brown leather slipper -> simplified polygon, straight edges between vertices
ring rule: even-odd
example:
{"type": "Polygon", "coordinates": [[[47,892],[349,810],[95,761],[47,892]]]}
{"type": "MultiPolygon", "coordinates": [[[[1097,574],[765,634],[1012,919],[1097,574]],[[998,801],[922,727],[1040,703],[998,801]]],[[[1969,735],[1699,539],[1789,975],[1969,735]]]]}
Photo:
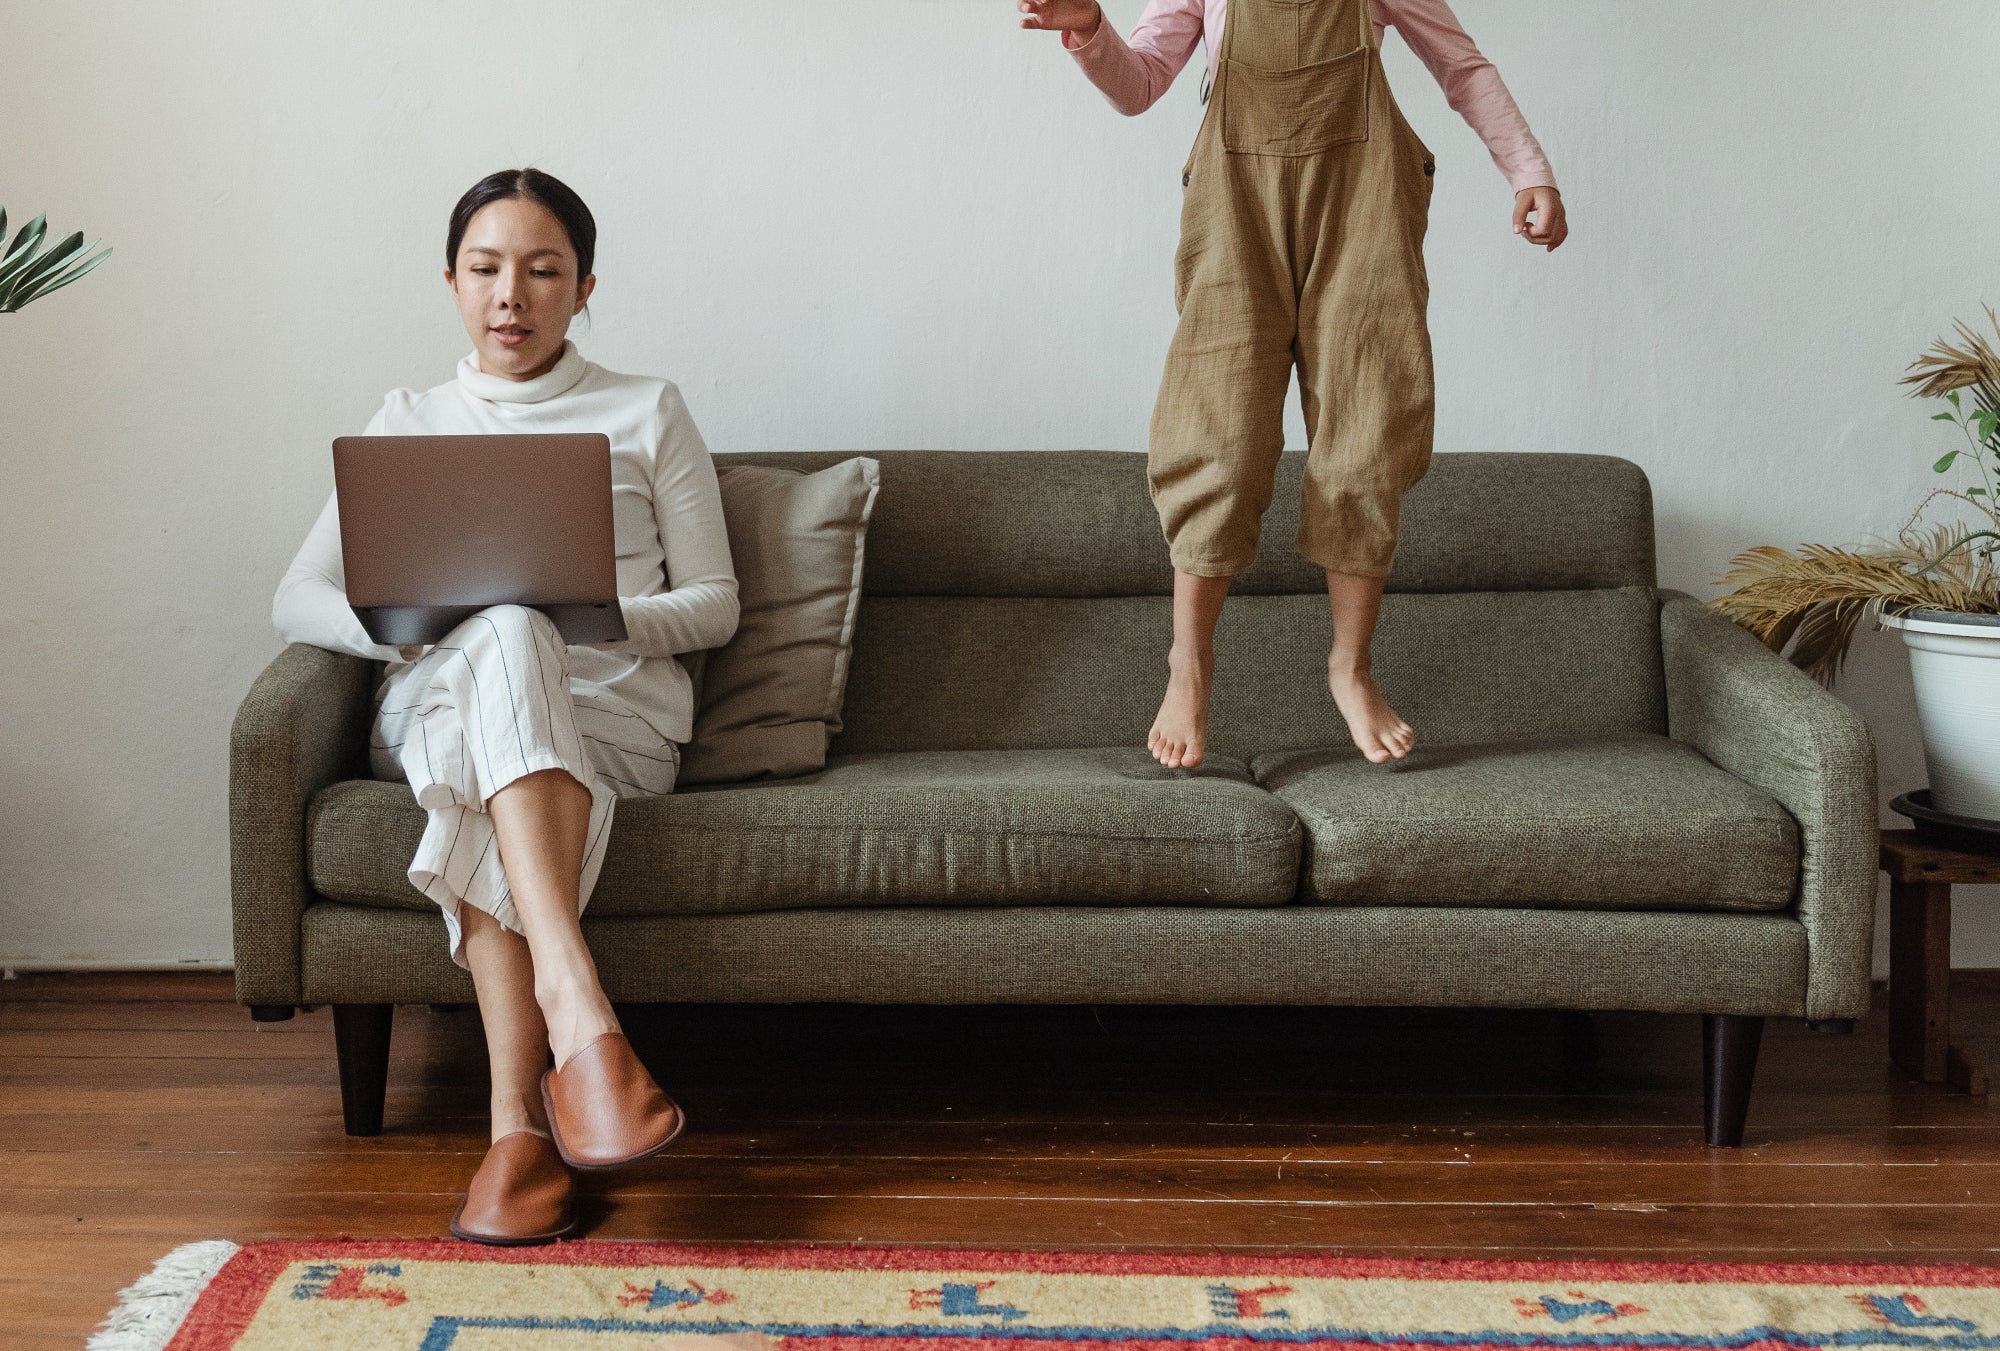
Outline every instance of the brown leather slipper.
{"type": "Polygon", "coordinates": [[[561,1067],[545,1072],[540,1085],[555,1144],[563,1162],[576,1169],[599,1170],[626,1166],[662,1152],[683,1131],[687,1118],[657,1085],[622,1032],[602,1034],[575,1052],[561,1067]]]}
{"type": "Polygon", "coordinates": [[[461,1239],[496,1246],[523,1246],[552,1242],[575,1231],[574,1180],[551,1141],[533,1132],[520,1130],[494,1141],[449,1224],[450,1233],[461,1239]]]}

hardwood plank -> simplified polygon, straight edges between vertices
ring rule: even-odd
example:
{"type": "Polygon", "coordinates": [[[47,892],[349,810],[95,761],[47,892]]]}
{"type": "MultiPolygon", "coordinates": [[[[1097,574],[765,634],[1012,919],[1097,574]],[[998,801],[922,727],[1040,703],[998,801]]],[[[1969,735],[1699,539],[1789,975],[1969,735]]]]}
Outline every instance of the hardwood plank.
{"type": "MultiPolygon", "coordinates": [[[[593,1237],[717,1242],[760,1241],[1114,1248],[1171,1245],[1510,1254],[1616,1254],[1665,1246],[1696,1252],[1721,1245],[1785,1260],[1835,1247],[1918,1262],[1932,1249],[2000,1251],[2000,1204],[1953,1206],[1680,1205],[1619,1208],[1574,1205],[1195,1200],[1120,1200],[1097,1197],[1004,1198],[842,1197],[817,1191],[778,1197],[742,1193],[693,1196],[591,1192],[585,1197],[593,1237]]],[[[241,1242],[303,1233],[357,1237],[424,1236],[440,1233],[458,1194],[319,1193],[255,1196],[234,1192],[75,1191],[65,1194],[0,1190],[0,1242],[30,1241],[53,1228],[78,1234],[153,1235],[177,1243],[192,1230],[241,1242]],[[162,1223],[170,1199],[173,1221],[162,1223]]]]}
{"type": "MultiPolygon", "coordinates": [[[[1011,1070],[1094,1084],[1181,1073],[1175,1066],[1184,1035],[1242,1035],[1265,1048],[1232,1048],[1231,1058],[1247,1085],[1266,1075],[1317,1084],[1421,1087],[1447,1073],[1460,1089],[1484,1091],[1548,1087],[1577,1077],[1548,1015],[1495,1014],[1491,1011],[1235,1010],[1225,1029],[1188,1027],[1168,1010],[1108,1010],[1120,1034],[1108,1036],[1091,1010],[941,1010],[705,1007],[664,1011],[650,1005],[628,1011],[636,1037],[687,1073],[724,1070],[750,1056],[793,1060],[809,1071],[828,1060],[851,1061],[856,1043],[876,1047],[877,1074],[927,1088],[972,1082],[1011,1070]],[[958,1054],[967,1038],[1017,1035],[1021,1042],[983,1048],[978,1058],[958,1054]],[[1319,1040],[1343,1040],[1348,1053],[1329,1058],[1319,1040]],[[1163,1016],[1159,1027],[1144,1022],[1151,1012],[1163,1016]],[[1445,1026],[1460,1036],[1439,1038],[1445,1026]]],[[[217,1033],[231,1036],[231,1053],[298,1055],[295,1042],[326,1038],[331,1021],[324,1009],[277,1024],[256,1024],[232,1004],[78,1004],[44,1000],[0,1006],[0,1055],[88,1057],[116,1053],[90,1029],[217,1033]],[[24,1031],[72,1036],[17,1037],[24,1031]]],[[[1691,1017],[1609,1014],[1590,1019],[1603,1053],[1589,1077],[1602,1085],[1636,1089],[1685,1081],[1699,1063],[1691,1017]]],[[[1765,1083],[1825,1086],[1830,1074],[1857,1085],[1884,1082],[1880,1057],[1857,1052],[1870,1038],[1837,1039],[1851,1052],[1836,1058],[1817,1053],[1829,1040],[1776,1024],[1769,1039],[1765,1083]]],[[[419,1006],[398,1011],[397,1043],[477,1045],[477,1017],[471,1012],[440,1014],[419,1006]]],[[[168,1036],[130,1042],[130,1055],[185,1054],[184,1043],[168,1036]]],[[[216,1054],[217,1046],[198,1046],[193,1054],[216,1054]]]]}
{"type": "MultiPolygon", "coordinates": [[[[1432,1126],[1274,1126],[1257,1123],[1085,1122],[766,1123],[723,1128],[698,1119],[674,1149],[675,1157],[734,1158],[810,1157],[835,1165],[849,1159],[900,1158],[916,1163],[962,1157],[1260,1162],[1311,1154],[1322,1162],[1532,1162],[1589,1164],[1693,1162],[1716,1169],[1798,1164],[1909,1166],[2000,1163],[2000,1140],[1989,1126],[1897,1126],[1792,1135],[1731,1151],[1711,1151],[1701,1143],[1699,1127],[1580,1127],[1557,1124],[1463,1129],[1432,1126]]],[[[487,1135],[483,1102],[466,1102],[456,1114],[392,1106],[391,1113],[414,1123],[363,1140],[344,1136],[337,1104],[315,1089],[292,1094],[265,1093],[253,1112],[219,1109],[191,1094],[153,1109],[122,1108],[115,1098],[99,1110],[0,1111],[0,1148],[25,1150],[227,1151],[233,1154],[326,1152],[373,1156],[482,1148],[487,1135]]]]}
{"type": "Polygon", "coordinates": [[[0,1002],[22,1000],[186,1002],[191,1001],[234,1002],[234,976],[226,972],[200,971],[136,972],[22,972],[17,972],[14,979],[0,981],[0,1002]]]}
{"type": "MultiPolygon", "coordinates": [[[[1952,1163],[1921,1167],[1802,1164],[1745,1171],[1712,1167],[1692,1151],[1680,1162],[1643,1164],[1448,1163],[1295,1159],[1249,1163],[1235,1161],[1018,1159],[1005,1157],[847,1158],[832,1168],[825,1159],[763,1158],[753,1160],[674,1153],[593,1182],[595,1189],[625,1197],[772,1196],[1057,1199],[1423,1204],[1449,1197],[1453,1204],[1698,1205],[1876,1207],[1973,1207],[2000,1204],[2000,1166],[1952,1163]]],[[[117,1151],[0,1151],[0,1193],[130,1190],[447,1194],[463,1190],[484,1152],[480,1139],[463,1137],[429,1153],[399,1158],[390,1169],[376,1153],[260,1154],[153,1150],[136,1157],[117,1151]]]]}
{"type": "Polygon", "coordinates": [[[6,1245],[6,1263],[0,1271],[0,1310],[5,1310],[5,1346],[11,1351],[25,1347],[60,1346],[66,1351],[74,1351],[116,1303],[117,1295],[183,1239],[165,1240],[157,1236],[72,1235],[50,1232],[33,1242],[6,1245]]]}
{"type": "MultiPolygon", "coordinates": [[[[256,1031],[231,1032],[218,1030],[120,1030],[114,1039],[95,1029],[78,1031],[0,1029],[0,1057],[16,1060],[168,1060],[178,1064],[201,1059],[236,1058],[237,1054],[264,1060],[286,1058],[317,1061],[332,1055],[331,1039],[312,1034],[266,1034],[256,1031]]],[[[422,1047],[397,1046],[392,1057],[407,1060],[422,1058],[422,1047]]]]}
{"type": "MultiPolygon", "coordinates": [[[[1109,1121],[1133,1128],[1171,1125],[1479,1129],[1557,1126],[1572,1129],[1692,1129],[1699,1124],[1700,1093],[1458,1095],[1441,1088],[1434,1093],[1238,1092],[1188,1094],[1052,1092],[1039,1099],[990,1092],[944,1097],[912,1090],[803,1090],[790,1086],[712,1088],[668,1078],[667,1085],[703,1129],[826,1123],[1078,1126],[1109,1121]]],[[[117,1103],[135,1112],[220,1111],[234,1119],[279,1102],[336,1110],[339,1098],[332,1065],[291,1059],[262,1060],[19,1061],[0,1077],[0,1110],[21,1115],[103,1110],[117,1103]]],[[[1752,1104],[1748,1142],[1757,1144],[1861,1129],[1992,1127],[1992,1113],[1981,1101],[1931,1090],[1902,1097],[1764,1093],[1752,1104]]],[[[420,1072],[393,1076],[389,1090],[391,1129],[421,1129],[432,1112],[459,1115],[484,1111],[488,1092],[477,1066],[429,1064],[420,1072]]]]}

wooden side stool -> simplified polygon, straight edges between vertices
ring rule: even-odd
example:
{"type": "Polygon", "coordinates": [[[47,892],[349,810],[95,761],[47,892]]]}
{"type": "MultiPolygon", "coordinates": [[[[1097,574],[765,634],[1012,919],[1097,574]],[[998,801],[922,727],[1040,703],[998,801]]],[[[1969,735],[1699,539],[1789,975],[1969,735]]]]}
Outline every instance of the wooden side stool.
{"type": "Polygon", "coordinates": [[[1899,1069],[1924,1082],[1942,1082],[1974,1096],[1987,1093],[1986,1074],[1970,1047],[1950,1041],[1950,973],[1951,887],[1957,883],[2000,883],[2000,856],[1977,854],[1926,842],[1913,830],[1881,832],[1878,864],[1890,877],[1891,917],[1890,951],[1891,1057],[1899,1069]]]}

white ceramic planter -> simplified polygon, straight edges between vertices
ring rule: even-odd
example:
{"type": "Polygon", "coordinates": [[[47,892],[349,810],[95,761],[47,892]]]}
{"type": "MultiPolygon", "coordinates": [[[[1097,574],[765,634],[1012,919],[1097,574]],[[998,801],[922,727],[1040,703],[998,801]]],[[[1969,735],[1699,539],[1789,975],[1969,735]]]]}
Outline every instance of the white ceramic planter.
{"type": "Polygon", "coordinates": [[[1951,814],[2000,822],[2000,616],[1914,608],[1899,615],[1883,615],[1884,626],[1899,629],[1909,650],[1933,808],[1951,814]]]}

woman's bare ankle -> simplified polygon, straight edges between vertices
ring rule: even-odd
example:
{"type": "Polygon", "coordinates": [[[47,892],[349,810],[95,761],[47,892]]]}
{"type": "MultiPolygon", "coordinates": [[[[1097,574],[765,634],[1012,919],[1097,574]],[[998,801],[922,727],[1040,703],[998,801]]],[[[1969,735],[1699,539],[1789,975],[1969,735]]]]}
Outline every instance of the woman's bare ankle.
{"type": "Polygon", "coordinates": [[[593,981],[587,990],[572,984],[537,990],[537,1000],[541,1007],[555,1064],[560,1067],[578,1050],[599,1036],[621,1030],[609,1001],[593,981]]]}
{"type": "Polygon", "coordinates": [[[494,1092],[490,1102],[491,1120],[490,1139],[496,1142],[508,1135],[525,1131],[547,1138],[552,1138],[543,1106],[537,1093],[532,1096],[522,1094],[494,1092]]]}

